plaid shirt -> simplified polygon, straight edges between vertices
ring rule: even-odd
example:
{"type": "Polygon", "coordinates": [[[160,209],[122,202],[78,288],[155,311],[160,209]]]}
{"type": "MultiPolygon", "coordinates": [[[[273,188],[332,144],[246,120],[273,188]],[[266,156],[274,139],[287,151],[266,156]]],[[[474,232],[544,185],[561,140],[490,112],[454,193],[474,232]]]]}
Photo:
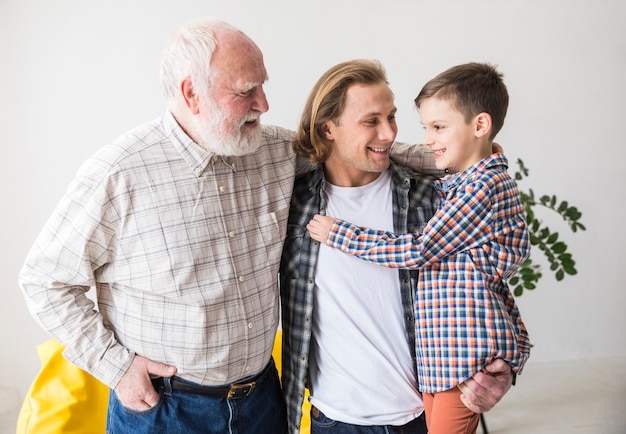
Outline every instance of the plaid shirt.
{"type": "MultiPolygon", "coordinates": [[[[287,237],[283,251],[280,270],[283,336],[282,382],[287,405],[289,432],[298,434],[300,425],[308,365],[311,334],[311,321],[314,316],[313,307],[313,293],[315,286],[315,270],[318,256],[319,244],[310,238],[305,226],[316,213],[324,213],[326,206],[326,198],[324,194],[325,180],[323,176],[323,168],[318,169],[297,179],[294,188],[291,204],[287,230],[287,237]]],[[[432,187],[433,178],[424,176],[418,177],[412,172],[392,162],[390,167],[393,192],[393,213],[394,229],[400,232],[414,232],[423,229],[436,210],[438,199],[435,191],[432,187]]],[[[414,295],[418,272],[410,270],[400,270],[400,281],[406,325],[405,339],[415,361],[414,295]]]]}
{"type": "Polygon", "coordinates": [[[33,246],[19,276],[28,306],[38,322],[68,347],[63,355],[110,387],[115,386],[130,364],[133,353],[177,367],[180,377],[206,385],[225,385],[262,371],[270,359],[279,318],[278,271],[296,168],[296,157],[291,144],[293,132],[277,127],[263,126],[261,147],[253,154],[239,157],[220,157],[192,142],[169,112],[162,117],[137,128],[99,150],[81,169],[33,246]],[[98,310],[85,293],[95,286],[98,310]]]}
{"type": "Polygon", "coordinates": [[[423,232],[406,233],[399,235],[384,231],[361,228],[339,220],[334,223],[327,241],[328,245],[372,262],[390,267],[420,269],[416,302],[416,322],[418,374],[421,391],[431,393],[449,389],[463,382],[496,358],[502,358],[512,365],[514,372],[520,372],[529,355],[530,341],[514,299],[506,283],[528,256],[530,251],[530,243],[524,215],[524,209],[515,183],[506,172],[508,163],[504,156],[493,154],[466,171],[435,182],[443,204],[423,232]]]}

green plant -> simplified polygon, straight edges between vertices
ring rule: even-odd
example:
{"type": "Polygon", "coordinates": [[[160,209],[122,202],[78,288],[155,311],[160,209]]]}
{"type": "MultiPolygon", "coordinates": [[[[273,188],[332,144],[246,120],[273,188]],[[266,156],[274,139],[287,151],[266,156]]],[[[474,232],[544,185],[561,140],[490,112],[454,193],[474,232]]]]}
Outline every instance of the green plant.
{"type": "MultiPolygon", "coordinates": [[[[531,245],[539,249],[547,259],[557,281],[562,281],[566,274],[571,275],[577,274],[575,263],[566,243],[559,239],[559,233],[554,231],[537,218],[535,211],[537,206],[549,209],[559,214],[574,233],[580,230],[586,230],[585,226],[579,221],[582,215],[576,207],[569,205],[567,201],[561,201],[559,204],[556,196],[543,195],[537,200],[532,189],[522,190],[518,182],[528,176],[529,172],[522,160],[518,158],[517,162],[519,169],[514,175],[525,210],[531,245]]],[[[533,262],[530,255],[522,265],[516,274],[509,280],[509,284],[513,289],[515,296],[521,296],[524,290],[533,290],[542,276],[542,270],[540,265],[533,262]]]]}

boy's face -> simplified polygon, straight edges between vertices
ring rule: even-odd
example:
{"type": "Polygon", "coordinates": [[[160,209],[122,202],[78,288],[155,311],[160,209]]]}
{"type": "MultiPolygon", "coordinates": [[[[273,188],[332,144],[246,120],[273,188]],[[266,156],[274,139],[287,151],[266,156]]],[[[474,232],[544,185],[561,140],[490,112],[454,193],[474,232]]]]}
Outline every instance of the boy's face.
{"type": "Polygon", "coordinates": [[[478,162],[490,153],[484,154],[484,145],[485,139],[480,127],[477,117],[467,122],[464,117],[449,101],[432,97],[422,101],[419,110],[421,122],[425,129],[424,144],[428,145],[434,153],[436,167],[441,170],[450,168],[452,172],[465,170],[478,162]]]}
{"type": "Polygon", "coordinates": [[[364,185],[376,179],[389,165],[389,150],[397,135],[397,126],[395,117],[396,111],[393,94],[388,86],[384,83],[367,85],[353,84],[348,89],[343,112],[336,123],[332,121],[327,121],[325,134],[327,139],[332,142],[332,153],[325,163],[325,173],[328,181],[335,185],[344,186],[357,186],[364,185]]]}

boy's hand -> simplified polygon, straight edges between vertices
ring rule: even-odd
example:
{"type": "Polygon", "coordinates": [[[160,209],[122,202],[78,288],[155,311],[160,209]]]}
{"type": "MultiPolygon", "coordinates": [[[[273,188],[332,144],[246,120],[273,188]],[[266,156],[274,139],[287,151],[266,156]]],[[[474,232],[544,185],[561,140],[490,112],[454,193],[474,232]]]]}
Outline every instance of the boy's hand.
{"type": "Polygon", "coordinates": [[[325,244],[330,230],[335,218],[333,217],[316,214],[310,221],[307,225],[307,228],[312,238],[315,240],[325,244]]]}

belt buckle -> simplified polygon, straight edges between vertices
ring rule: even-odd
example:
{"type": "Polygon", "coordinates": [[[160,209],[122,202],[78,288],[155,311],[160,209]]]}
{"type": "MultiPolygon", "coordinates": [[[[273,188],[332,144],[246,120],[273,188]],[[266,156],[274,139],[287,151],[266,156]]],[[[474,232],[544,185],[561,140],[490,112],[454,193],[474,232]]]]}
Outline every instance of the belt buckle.
{"type": "Polygon", "coordinates": [[[248,396],[252,393],[256,386],[256,381],[251,382],[243,384],[232,384],[228,392],[227,399],[236,399],[240,398],[244,396],[248,396]]]}

